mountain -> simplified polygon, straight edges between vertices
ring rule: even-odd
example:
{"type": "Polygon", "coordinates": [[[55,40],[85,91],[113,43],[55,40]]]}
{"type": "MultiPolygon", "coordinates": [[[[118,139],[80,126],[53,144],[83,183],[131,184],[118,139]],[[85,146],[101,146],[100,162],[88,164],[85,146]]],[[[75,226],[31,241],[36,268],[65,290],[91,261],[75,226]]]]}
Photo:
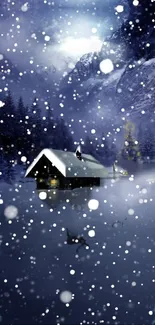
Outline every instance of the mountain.
{"type": "Polygon", "coordinates": [[[123,125],[126,119],[131,119],[136,123],[142,122],[154,124],[155,82],[155,43],[154,24],[155,2],[147,1],[144,0],[140,1],[138,6],[134,6],[132,1],[128,0],[130,10],[128,20],[124,22],[120,29],[111,35],[104,43],[99,53],[89,53],[85,55],[76,63],[75,67],[62,81],[60,85],[60,90],[63,96],[64,105],[71,115],[78,111],[78,116],[82,117],[86,120],[97,121],[98,124],[110,125],[110,123],[114,125],[118,124],[123,125]],[[113,70],[109,73],[100,72],[100,63],[108,58],[113,64],[113,70]],[[125,113],[121,111],[124,107],[125,113]]]}

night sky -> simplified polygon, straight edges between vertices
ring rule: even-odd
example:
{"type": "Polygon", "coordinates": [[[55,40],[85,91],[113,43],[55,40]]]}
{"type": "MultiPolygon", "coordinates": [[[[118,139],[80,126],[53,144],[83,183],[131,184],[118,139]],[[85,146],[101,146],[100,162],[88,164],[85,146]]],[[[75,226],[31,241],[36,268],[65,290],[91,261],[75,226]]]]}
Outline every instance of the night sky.
{"type": "Polygon", "coordinates": [[[124,1],[111,0],[101,1],[75,1],[71,0],[67,1],[61,0],[55,1],[41,1],[33,0],[28,2],[19,1],[15,2],[1,1],[0,9],[1,17],[0,52],[8,62],[8,68],[12,68],[11,71],[3,74],[2,91],[6,91],[8,87],[13,90],[15,95],[23,95],[25,100],[30,102],[35,96],[44,100],[50,97],[52,100],[52,90],[56,88],[55,81],[58,85],[63,76],[64,72],[68,72],[72,70],[74,65],[83,54],[100,50],[104,39],[120,26],[127,16],[128,12],[128,3],[124,4],[124,11],[118,14],[116,7],[124,1]],[[49,72],[45,75],[46,70],[49,72]],[[44,79],[48,75],[47,80],[44,79]]]}
{"type": "MultiPolygon", "coordinates": [[[[138,325],[155,324],[155,275],[154,200],[155,184],[154,171],[140,174],[134,178],[116,181],[106,181],[101,188],[52,193],[44,192],[43,197],[37,192],[35,182],[23,179],[23,172],[17,165],[15,181],[11,184],[0,182],[0,323],[8,325],[25,324],[65,324],[83,325],[87,324],[138,325]],[[91,247],[87,250],[82,248],[76,256],[76,248],[66,245],[66,226],[75,234],[83,234],[91,247]]],[[[62,116],[71,126],[72,133],[79,144],[87,133],[94,137],[103,127],[107,137],[112,135],[108,130],[112,130],[117,146],[120,147],[119,136],[126,120],[132,116],[135,121],[141,118],[154,120],[154,73],[155,69],[154,54],[154,1],[98,0],[91,1],[59,0],[52,1],[44,0],[14,1],[0,0],[0,99],[1,101],[10,89],[15,102],[22,96],[26,104],[31,105],[34,97],[38,99],[43,115],[48,101],[55,115],[62,116]],[[100,73],[89,70],[97,56],[99,63],[104,60],[100,73]],[[122,28],[129,33],[127,40],[123,38],[122,28]],[[149,10],[144,10],[146,3],[150,4],[149,10]],[[68,83],[71,77],[72,83],[68,83]]]]}

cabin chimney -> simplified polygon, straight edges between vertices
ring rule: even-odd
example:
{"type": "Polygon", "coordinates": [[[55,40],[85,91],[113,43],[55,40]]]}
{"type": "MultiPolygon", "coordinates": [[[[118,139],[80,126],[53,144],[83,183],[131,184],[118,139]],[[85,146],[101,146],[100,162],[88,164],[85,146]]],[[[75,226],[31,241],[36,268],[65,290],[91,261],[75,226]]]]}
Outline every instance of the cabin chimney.
{"type": "Polygon", "coordinates": [[[82,160],[82,154],[81,145],[78,145],[77,149],[76,150],[76,157],[80,160],[82,160]]]}

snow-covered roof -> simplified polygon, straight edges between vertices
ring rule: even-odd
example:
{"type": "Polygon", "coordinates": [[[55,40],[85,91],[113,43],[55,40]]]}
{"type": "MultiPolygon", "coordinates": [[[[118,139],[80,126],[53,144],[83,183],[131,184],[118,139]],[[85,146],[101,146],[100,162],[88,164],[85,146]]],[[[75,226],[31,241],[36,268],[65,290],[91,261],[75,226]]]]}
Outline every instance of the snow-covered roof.
{"type": "Polygon", "coordinates": [[[28,168],[26,172],[25,177],[27,177],[37,163],[41,158],[44,154],[48,160],[66,177],[97,177],[102,178],[107,177],[108,173],[105,167],[96,160],[92,155],[82,154],[82,160],[79,160],[74,152],[64,151],[52,149],[45,149],[40,152],[40,153],[34,160],[32,163],[28,168]]]}

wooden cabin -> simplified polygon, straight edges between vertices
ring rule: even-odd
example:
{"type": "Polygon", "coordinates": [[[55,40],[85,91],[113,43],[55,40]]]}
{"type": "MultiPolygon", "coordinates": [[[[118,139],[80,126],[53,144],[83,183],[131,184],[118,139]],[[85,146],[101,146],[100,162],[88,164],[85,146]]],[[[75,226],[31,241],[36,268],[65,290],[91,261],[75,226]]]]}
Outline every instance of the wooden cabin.
{"type": "Polygon", "coordinates": [[[37,189],[72,189],[82,187],[100,186],[100,180],[103,178],[107,178],[108,174],[107,169],[91,155],[81,153],[79,146],[74,154],[74,152],[64,151],[52,149],[43,149],[40,153],[30,165],[26,172],[25,177],[35,178],[37,185],[37,189]]]}

